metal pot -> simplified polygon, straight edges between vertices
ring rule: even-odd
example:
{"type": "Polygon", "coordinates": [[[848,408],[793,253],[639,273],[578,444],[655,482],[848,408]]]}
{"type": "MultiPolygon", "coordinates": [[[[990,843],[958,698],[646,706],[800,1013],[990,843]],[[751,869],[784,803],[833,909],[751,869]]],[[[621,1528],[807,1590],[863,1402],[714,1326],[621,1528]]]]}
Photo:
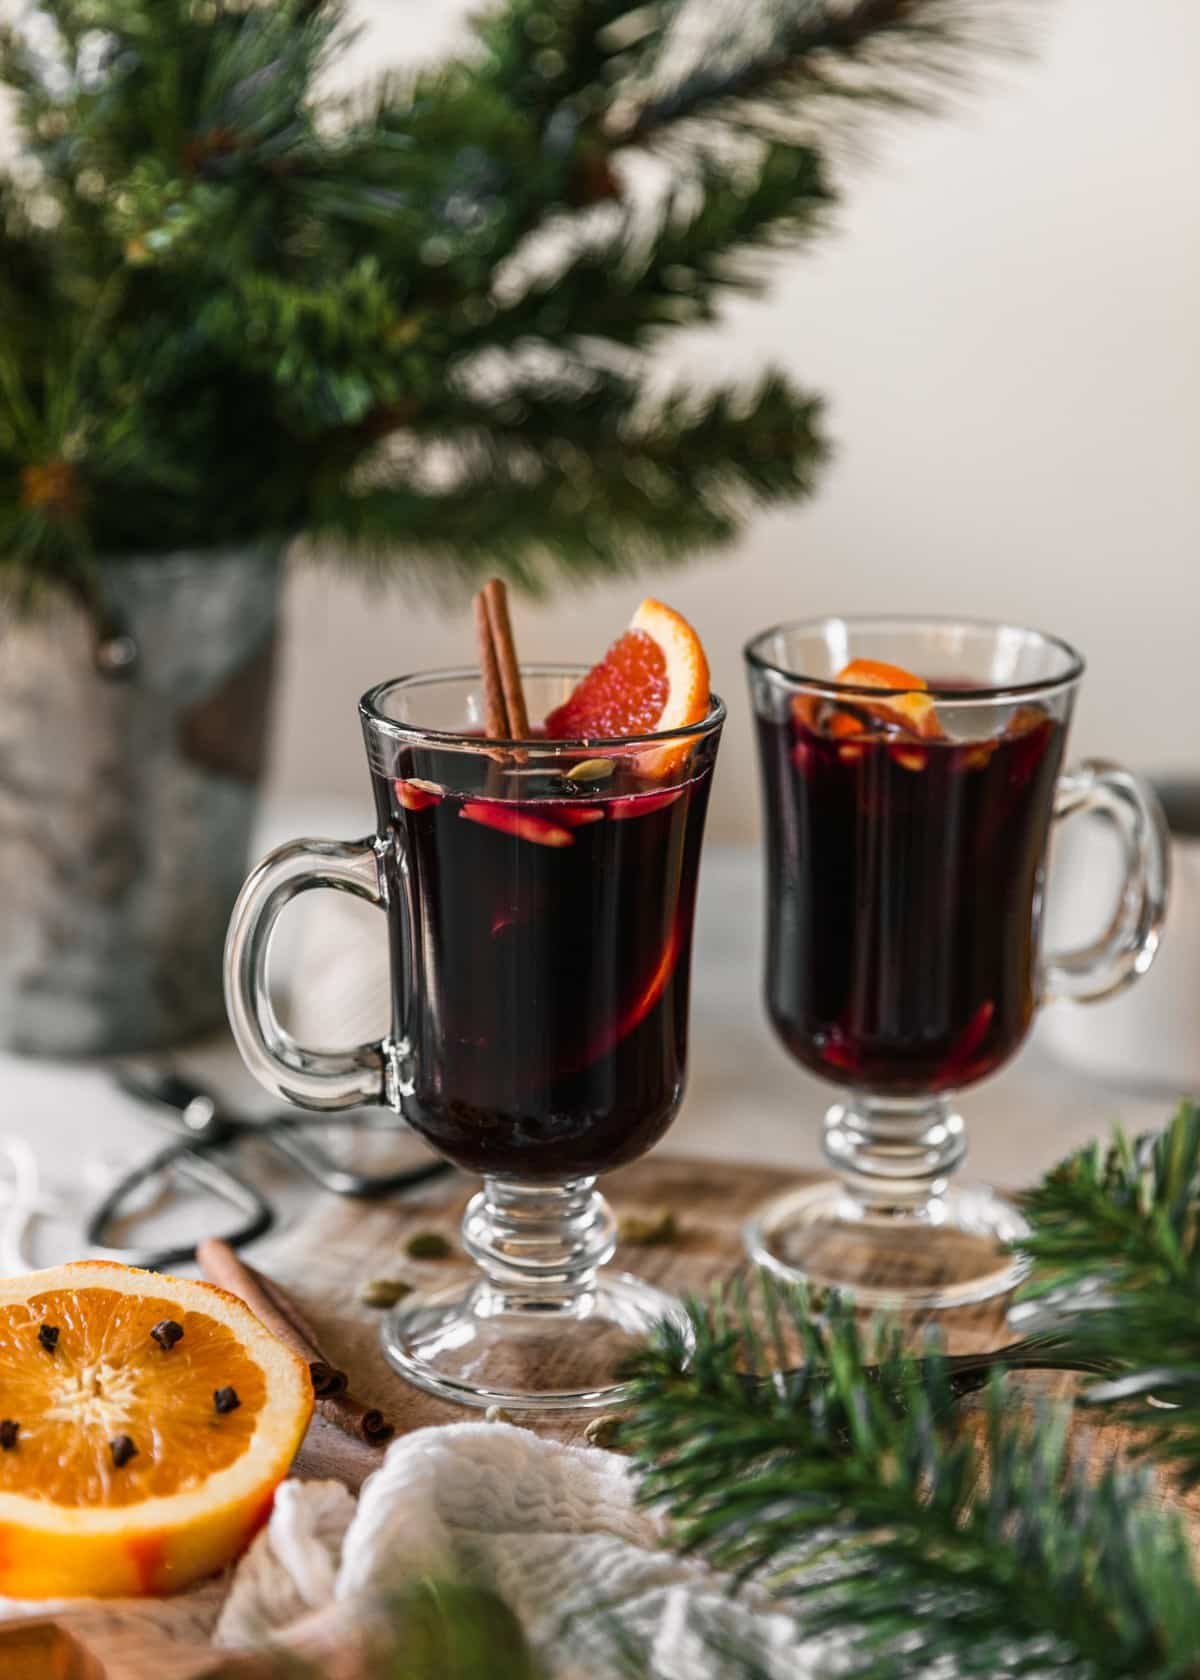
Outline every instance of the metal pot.
{"type": "Polygon", "coordinates": [[[95,625],[76,605],[62,601],[29,617],[10,617],[0,630],[0,1044],[29,1054],[76,1055],[151,1049],[185,1040],[222,1023],[222,946],[229,913],[244,874],[264,751],[280,599],[281,552],[276,543],[105,561],[102,568],[107,602],[132,660],[107,671],[97,657],[95,625]]]}

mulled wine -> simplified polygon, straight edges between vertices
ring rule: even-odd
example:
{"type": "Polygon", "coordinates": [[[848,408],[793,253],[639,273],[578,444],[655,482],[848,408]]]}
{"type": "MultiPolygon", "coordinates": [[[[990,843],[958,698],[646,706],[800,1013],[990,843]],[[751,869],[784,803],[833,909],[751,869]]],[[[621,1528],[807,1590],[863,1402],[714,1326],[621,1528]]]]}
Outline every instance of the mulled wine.
{"type": "Polygon", "coordinates": [[[967,1153],[966,1125],[954,1096],[1000,1067],[1024,1041],[1036,1009],[1049,1000],[1106,996],[1145,969],[1165,907],[1166,849],[1155,801],[1126,771],[1100,760],[1059,771],[1083,659],[1062,639],[1016,626],[952,618],[836,617],[773,626],[745,649],[763,770],[768,880],[766,995],[773,1027],[794,1058],[839,1088],[823,1119],[822,1148],[834,1176],[806,1181],[772,1198],[751,1216],[744,1235],[751,1259],[787,1279],[848,1292],[864,1307],[927,1309],[964,1306],[1009,1291],[1023,1274],[1018,1246],[1029,1230],[1018,1207],[986,1185],[955,1181],[967,1153]],[[1089,810],[1104,814],[1125,847],[1124,894],[1109,926],[1089,945],[1059,954],[1041,950],[1043,875],[1052,824],[1089,810]]]}
{"type": "Polygon", "coordinates": [[[644,1154],[662,1135],[677,1110],[684,1087],[690,951],[698,861],[711,775],[712,753],[702,744],[681,780],[665,785],[638,775],[635,757],[499,766],[490,757],[412,748],[372,776],[391,893],[413,911],[393,926],[394,1018],[405,1049],[398,1102],[404,1116],[436,1149],[466,1170],[534,1183],[582,1179],[644,1154]]]}
{"type": "Polygon", "coordinates": [[[771,1022],[792,1055],[830,1081],[887,1096],[924,1095],[957,1089],[985,1077],[1014,1053],[1028,1030],[1037,1002],[1037,965],[1044,850],[1065,736],[1064,724],[1039,706],[1014,707],[998,732],[984,739],[922,738],[843,708],[827,716],[801,701],[784,718],[759,716],[758,729],[765,788],[769,886],[766,990],[771,1022]]]}

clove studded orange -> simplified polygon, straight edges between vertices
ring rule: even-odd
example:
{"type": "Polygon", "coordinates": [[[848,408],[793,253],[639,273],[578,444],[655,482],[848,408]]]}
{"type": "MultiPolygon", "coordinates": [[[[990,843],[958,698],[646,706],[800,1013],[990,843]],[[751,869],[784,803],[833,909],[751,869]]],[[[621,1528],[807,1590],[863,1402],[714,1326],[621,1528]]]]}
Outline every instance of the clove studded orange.
{"type": "Polygon", "coordinates": [[[239,1299],[211,1284],[168,1277],[111,1263],[83,1261],[0,1281],[0,1596],[31,1598],[168,1593],[214,1572],[236,1556],[269,1514],[275,1489],[286,1473],[310,1420],[314,1397],[305,1361],[271,1335],[239,1299]]]}

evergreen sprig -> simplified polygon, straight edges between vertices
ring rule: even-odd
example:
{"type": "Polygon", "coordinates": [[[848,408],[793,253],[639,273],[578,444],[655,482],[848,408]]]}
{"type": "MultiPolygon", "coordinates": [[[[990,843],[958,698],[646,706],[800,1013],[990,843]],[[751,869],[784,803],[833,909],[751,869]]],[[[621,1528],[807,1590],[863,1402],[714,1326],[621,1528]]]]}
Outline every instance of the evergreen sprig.
{"type": "Polygon", "coordinates": [[[835,198],[818,119],[789,129],[830,92],[887,101],[958,53],[978,0],[770,0],[739,15],[739,36],[688,54],[682,0],[494,0],[460,57],[348,96],[323,94],[321,79],[349,34],[340,0],[56,0],[0,32],[0,81],[14,97],[20,155],[0,175],[0,587],[23,598],[48,581],[100,600],[110,558],[307,532],[336,547],[426,564],[427,576],[454,580],[497,566],[534,588],[558,565],[578,576],[729,541],[753,508],[809,494],[827,450],[814,397],[774,374],[733,390],[694,386],[655,398],[647,358],[664,330],[714,320],[729,288],[761,285],[763,252],[818,233],[835,198]],[[657,153],[655,194],[636,185],[645,154],[657,153]]]}
{"type": "Polygon", "coordinates": [[[1096,1143],[1068,1157],[1043,1180],[1025,1203],[1033,1233],[1023,1246],[1037,1268],[1027,1296],[1051,1296],[1059,1333],[1073,1352],[1110,1362],[1117,1375],[1086,1388],[1083,1403],[1112,1410],[1136,1427],[1142,1448],[1170,1466],[1185,1486],[1200,1486],[1200,1105],[1185,1100],[1164,1130],[1130,1139],[1119,1131],[1107,1145],[1096,1143]]]}
{"type": "MultiPolygon", "coordinates": [[[[961,75],[980,54],[1012,51],[1017,45],[1012,8],[967,0],[850,0],[843,4],[811,0],[803,4],[742,10],[708,46],[700,61],[686,61],[680,71],[651,85],[614,126],[615,136],[625,143],[671,146],[680,124],[719,123],[763,133],[786,130],[809,102],[820,97],[914,107],[926,104],[941,86],[961,75]]],[[[687,0],[678,0],[672,11],[695,14],[687,0]]]]}
{"type": "Polygon", "coordinates": [[[1047,1411],[1024,1419],[998,1380],[987,1393],[983,1438],[955,1426],[947,1368],[939,1356],[907,1353],[895,1328],[863,1334],[849,1309],[835,1303],[822,1324],[800,1294],[785,1293],[768,1280],[763,1283],[766,1322],[757,1322],[734,1297],[690,1306],[695,1352],[669,1331],[635,1365],[632,1413],[621,1434],[643,1472],[642,1495],[669,1513],[675,1543],[744,1578],[758,1578],[794,1608],[806,1634],[838,1635],[838,1673],[880,1679],[921,1674],[1071,1676],[1073,1680],[1192,1674],[1200,1660],[1200,1587],[1180,1524],[1160,1508],[1146,1475],[1110,1468],[1093,1478],[1068,1447],[1065,1414],[1047,1411]],[[771,1380],[798,1344],[807,1380],[771,1380]]]}

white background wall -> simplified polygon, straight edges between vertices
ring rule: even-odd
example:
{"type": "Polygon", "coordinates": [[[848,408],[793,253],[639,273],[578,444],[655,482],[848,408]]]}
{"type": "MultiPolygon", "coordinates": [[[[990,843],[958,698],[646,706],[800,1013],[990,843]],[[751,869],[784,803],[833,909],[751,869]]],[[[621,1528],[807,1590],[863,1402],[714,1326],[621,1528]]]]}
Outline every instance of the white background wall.
{"type": "MultiPolygon", "coordinates": [[[[730,308],[725,327],[673,346],[672,363],[701,377],[748,373],[772,356],[826,395],[838,453],[815,502],[756,522],[738,551],[644,583],[694,618],[708,645],[717,685],[734,703],[719,773],[713,831],[727,838],[752,833],[757,811],[739,648],[753,629],[785,616],[858,609],[932,610],[1012,617],[1071,637],[1091,661],[1074,744],[1154,769],[1197,766],[1200,707],[1200,356],[1200,98],[1200,7],[1195,0],[1061,0],[1045,7],[1033,60],[989,74],[986,88],[941,117],[892,123],[877,137],[873,158],[850,169],[837,233],[806,254],[779,260],[769,301],[730,308]]],[[[305,570],[293,581],[274,776],[283,791],[362,790],[353,700],[381,675],[470,656],[469,621],[392,594],[370,600],[353,581],[305,570]]],[[[524,655],[593,657],[624,624],[641,590],[627,581],[517,612],[524,655]]],[[[359,0],[369,30],[357,53],[364,67],[452,41],[462,5],[359,0]]]]}

